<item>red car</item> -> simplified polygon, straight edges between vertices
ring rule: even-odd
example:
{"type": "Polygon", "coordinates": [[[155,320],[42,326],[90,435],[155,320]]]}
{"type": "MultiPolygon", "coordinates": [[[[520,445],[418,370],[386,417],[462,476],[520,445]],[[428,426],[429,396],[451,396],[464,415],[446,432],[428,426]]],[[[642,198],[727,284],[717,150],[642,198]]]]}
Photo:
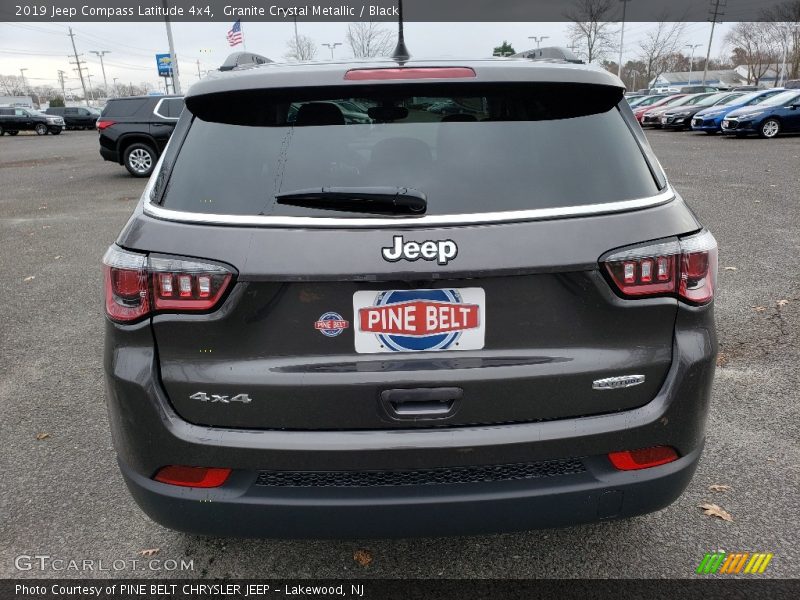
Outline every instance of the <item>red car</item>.
{"type": "Polygon", "coordinates": [[[648,111],[662,106],[673,100],[680,98],[687,94],[675,94],[673,95],[667,96],[656,102],[642,107],[637,107],[633,110],[636,120],[641,124],[644,113],[648,111]]]}

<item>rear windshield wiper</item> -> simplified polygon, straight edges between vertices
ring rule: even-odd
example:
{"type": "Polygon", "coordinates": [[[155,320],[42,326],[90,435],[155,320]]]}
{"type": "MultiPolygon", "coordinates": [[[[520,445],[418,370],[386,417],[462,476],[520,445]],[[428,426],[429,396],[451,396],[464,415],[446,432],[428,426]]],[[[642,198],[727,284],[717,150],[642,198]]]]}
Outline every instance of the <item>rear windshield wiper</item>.
{"type": "Polygon", "coordinates": [[[426,212],[427,199],[425,194],[417,190],[400,187],[329,187],[306,189],[280,193],[275,196],[278,204],[289,205],[317,209],[376,214],[421,215],[426,212]]]}

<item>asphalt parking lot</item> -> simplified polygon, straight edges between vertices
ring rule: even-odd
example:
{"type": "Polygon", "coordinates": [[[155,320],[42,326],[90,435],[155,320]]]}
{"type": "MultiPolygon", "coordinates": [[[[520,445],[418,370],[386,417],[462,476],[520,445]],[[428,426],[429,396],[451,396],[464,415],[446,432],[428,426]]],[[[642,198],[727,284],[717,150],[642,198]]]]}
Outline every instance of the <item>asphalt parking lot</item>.
{"type": "Polygon", "coordinates": [[[800,577],[800,493],[800,338],[800,137],[783,137],[772,141],[725,139],[689,133],[647,133],[670,179],[718,239],[720,250],[720,290],[716,306],[721,347],[705,454],[687,493],[666,510],[630,520],[566,529],[455,539],[300,541],[218,539],[188,536],[156,526],[134,505],[117,470],[106,417],[101,358],[103,324],[100,259],[132,211],[145,184],[120,166],[100,160],[96,132],[68,132],[57,137],[0,137],[0,310],[0,577],[173,576],[177,573],[146,570],[142,551],[159,549],[151,558],[193,561],[193,569],[179,574],[190,577],[402,577],[407,578],[654,577],[691,578],[704,553],[719,550],[775,553],[765,577],[800,577]],[[17,570],[15,556],[44,555],[59,559],[104,561],[109,571],[17,570]],[[731,522],[704,515],[697,505],[707,502],[718,504],[734,517],[731,522]],[[714,484],[730,486],[727,491],[710,491],[714,484]],[[353,559],[359,549],[372,561],[353,559]]]}

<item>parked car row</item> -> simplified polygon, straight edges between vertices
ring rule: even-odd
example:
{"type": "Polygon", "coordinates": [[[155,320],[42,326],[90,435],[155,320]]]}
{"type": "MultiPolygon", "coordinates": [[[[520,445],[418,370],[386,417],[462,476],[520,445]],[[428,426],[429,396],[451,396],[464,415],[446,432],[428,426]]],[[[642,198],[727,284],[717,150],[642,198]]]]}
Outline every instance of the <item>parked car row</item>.
{"type": "Polygon", "coordinates": [[[800,132],[800,89],[773,88],[765,90],[687,94],[681,93],[669,95],[648,96],[631,99],[630,104],[636,119],[642,127],[646,127],[701,131],[711,135],[720,133],[743,137],[752,133],[768,139],[783,133],[800,132]]]}
{"type": "Polygon", "coordinates": [[[66,129],[94,129],[97,120],[100,116],[100,111],[94,108],[88,107],[50,107],[44,112],[47,114],[61,117],[64,121],[66,129]]]}

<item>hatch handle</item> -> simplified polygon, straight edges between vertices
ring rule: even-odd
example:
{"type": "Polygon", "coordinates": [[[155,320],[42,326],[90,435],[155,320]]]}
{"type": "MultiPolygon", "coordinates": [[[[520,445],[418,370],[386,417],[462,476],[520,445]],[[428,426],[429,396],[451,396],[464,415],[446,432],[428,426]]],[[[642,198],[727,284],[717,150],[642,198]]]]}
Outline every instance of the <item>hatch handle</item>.
{"type": "Polygon", "coordinates": [[[395,420],[411,420],[444,419],[453,416],[457,411],[464,392],[461,388],[451,388],[431,388],[395,389],[383,391],[380,396],[381,404],[387,416],[395,420]]]}

